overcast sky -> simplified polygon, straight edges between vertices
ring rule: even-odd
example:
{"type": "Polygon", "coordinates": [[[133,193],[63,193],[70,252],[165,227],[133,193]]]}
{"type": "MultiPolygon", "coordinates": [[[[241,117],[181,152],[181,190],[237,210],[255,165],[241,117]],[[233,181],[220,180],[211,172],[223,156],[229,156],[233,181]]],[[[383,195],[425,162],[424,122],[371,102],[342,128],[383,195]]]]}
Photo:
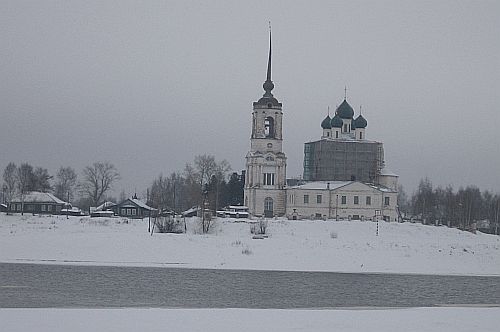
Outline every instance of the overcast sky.
{"type": "Polygon", "coordinates": [[[358,112],[360,104],[368,123],[367,138],[384,142],[387,167],[400,176],[400,181],[411,193],[422,177],[428,176],[435,185],[452,185],[456,188],[471,184],[500,193],[500,107],[500,1],[494,1],[208,1],[202,2],[180,1],[0,1],[0,144],[0,170],[10,161],[46,167],[53,175],[61,165],[74,167],[78,171],[95,161],[107,160],[115,164],[123,177],[115,191],[143,192],[157,174],[180,170],[198,154],[208,153],[229,161],[234,170],[241,171],[250,145],[252,103],[263,95],[268,49],[268,21],[272,21],[274,95],[283,103],[284,151],[288,158],[288,177],[302,175],[303,142],[320,139],[321,124],[329,106],[333,109],[342,102],[346,85],[349,104],[358,112]]]}

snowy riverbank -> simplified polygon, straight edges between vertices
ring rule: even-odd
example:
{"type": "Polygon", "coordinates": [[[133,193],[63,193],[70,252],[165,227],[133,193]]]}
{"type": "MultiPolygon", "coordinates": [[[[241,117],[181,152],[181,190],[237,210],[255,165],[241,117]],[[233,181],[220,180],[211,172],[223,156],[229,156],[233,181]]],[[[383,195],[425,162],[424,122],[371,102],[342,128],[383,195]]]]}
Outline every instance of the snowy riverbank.
{"type": "Polygon", "coordinates": [[[478,233],[474,234],[453,229],[415,224],[379,223],[379,236],[376,236],[376,223],[353,221],[299,221],[275,220],[270,222],[268,227],[269,239],[252,239],[249,223],[218,219],[211,234],[198,234],[195,219],[188,220],[188,234],[147,234],[148,220],[128,220],[120,218],[97,218],[53,216],[10,216],[0,214],[0,262],[23,262],[69,264],[146,266],[168,266],[196,268],[251,269],[355,272],[487,275],[500,275],[500,237],[478,233]]]}
{"type": "Polygon", "coordinates": [[[20,331],[37,331],[44,332],[71,331],[75,332],[88,331],[126,332],[131,331],[216,331],[220,332],[229,331],[324,331],[355,332],[368,331],[445,332],[449,331],[458,332],[479,331],[483,332],[498,331],[498,319],[500,308],[409,308],[403,309],[353,310],[293,310],[229,309],[0,309],[0,319],[3,331],[15,332],[20,331]]]}

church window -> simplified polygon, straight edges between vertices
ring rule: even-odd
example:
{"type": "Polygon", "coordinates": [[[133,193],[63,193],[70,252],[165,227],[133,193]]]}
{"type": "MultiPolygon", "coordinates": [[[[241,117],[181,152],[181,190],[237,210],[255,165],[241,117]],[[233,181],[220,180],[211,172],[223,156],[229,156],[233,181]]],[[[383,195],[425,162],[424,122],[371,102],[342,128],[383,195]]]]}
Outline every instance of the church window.
{"type": "Polygon", "coordinates": [[[317,195],[316,199],[317,197],[317,204],[321,204],[322,202],[322,195],[317,195]]]}
{"type": "Polygon", "coordinates": [[[339,134],[337,130],[336,133],[336,138],[339,138],[339,134]]]}
{"type": "Polygon", "coordinates": [[[272,143],[268,143],[267,146],[268,148],[272,148],[273,147],[272,143]]]}
{"type": "Polygon", "coordinates": [[[274,161],[274,158],[271,156],[267,156],[266,159],[266,161],[274,161]]]}
{"type": "Polygon", "coordinates": [[[359,204],[359,196],[354,196],[354,204],[357,205],[359,204]]]}
{"type": "Polygon", "coordinates": [[[274,119],[271,117],[266,117],[264,121],[264,125],[265,131],[264,129],[265,135],[265,137],[270,138],[274,138],[275,136],[274,119]]]}
{"type": "Polygon", "coordinates": [[[362,132],[360,132],[359,135],[359,139],[363,139],[362,134],[362,132]]]}
{"type": "Polygon", "coordinates": [[[308,196],[307,194],[303,196],[304,204],[309,204],[309,194],[308,196]]]}
{"type": "Polygon", "coordinates": [[[347,197],[345,196],[341,196],[341,204],[345,205],[346,203],[347,205],[347,197]]]}
{"type": "Polygon", "coordinates": [[[266,197],[264,201],[264,210],[265,214],[271,214],[272,216],[273,208],[273,199],[270,197],[266,197]]]}
{"type": "Polygon", "coordinates": [[[330,135],[330,132],[327,132],[327,137],[331,136],[330,135]]]}
{"type": "Polygon", "coordinates": [[[366,205],[371,205],[371,196],[367,196],[366,199],[366,205]]]}
{"type": "Polygon", "coordinates": [[[384,197],[384,205],[388,206],[389,204],[390,206],[390,197],[384,197]]]}
{"type": "Polygon", "coordinates": [[[274,185],[275,183],[275,174],[273,173],[264,173],[264,185],[274,185]]]}
{"type": "Polygon", "coordinates": [[[344,132],[347,132],[347,124],[344,124],[344,132]]]}

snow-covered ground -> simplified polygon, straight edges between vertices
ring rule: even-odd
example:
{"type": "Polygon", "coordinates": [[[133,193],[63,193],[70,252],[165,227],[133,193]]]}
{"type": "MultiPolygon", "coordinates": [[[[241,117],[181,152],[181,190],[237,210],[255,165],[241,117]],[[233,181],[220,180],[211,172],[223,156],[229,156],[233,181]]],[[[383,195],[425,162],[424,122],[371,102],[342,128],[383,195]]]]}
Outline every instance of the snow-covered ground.
{"type": "Polygon", "coordinates": [[[188,220],[188,234],[156,234],[152,236],[147,232],[148,220],[129,220],[121,218],[97,218],[53,216],[8,216],[0,213],[0,262],[25,262],[71,264],[151,266],[169,266],[193,268],[253,269],[319,271],[401,273],[484,275],[500,275],[500,237],[481,233],[475,234],[448,228],[406,223],[379,223],[379,236],[376,236],[376,223],[353,221],[300,221],[274,220],[269,223],[268,229],[269,239],[252,239],[249,223],[218,219],[210,235],[199,234],[195,218],[188,220]]]}
{"type": "Polygon", "coordinates": [[[347,331],[420,332],[467,332],[474,331],[489,332],[498,331],[498,318],[500,314],[500,308],[411,308],[405,309],[362,310],[278,310],[238,309],[66,309],[0,309],[1,330],[8,332],[34,331],[47,332],[70,331],[74,332],[87,331],[127,332],[138,331],[215,331],[219,332],[248,331],[334,331],[343,332],[347,331]]]}

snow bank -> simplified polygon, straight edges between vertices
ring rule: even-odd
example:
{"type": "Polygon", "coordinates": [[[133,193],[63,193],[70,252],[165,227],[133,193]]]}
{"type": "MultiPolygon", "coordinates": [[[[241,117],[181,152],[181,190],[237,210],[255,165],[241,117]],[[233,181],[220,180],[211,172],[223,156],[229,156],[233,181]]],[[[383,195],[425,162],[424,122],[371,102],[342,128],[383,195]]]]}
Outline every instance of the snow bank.
{"type": "Polygon", "coordinates": [[[20,331],[35,331],[46,332],[70,331],[75,332],[88,331],[126,332],[131,331],[216,331],[221,332],[232,331],[337,331],[341,332],[352,331],[380,331],[433,332],[498,331],[498,318],[500,314],[500,308],[412,308],[406,309],[361,310],[291,310],[227,309],[26,309],[0,309],[0,319],[3,331],[15,332],[20,331]]]}
{"type": "Polygon", "coordinates": [[[500,237],[481,233],[475,234],[448,228],[406,223],[402,224],[380,222],[379,227],[379,236],[376,236],[376,224],[372,222],[346,221],[300,221],[274,220],[268,223],[269,238],[252,240],[249,223],[218,219],[212,233],[207,235],[199,234],[195,218],[187,220],[188,234],[156,234],[152,236],[147,232],[148,220],[129,220],[122,218],[100,218],[53,216],[9,216],[0,214],[0,262],[25,262],[71,264],[150,266],[168,266],[196,268],[249,269],[316,271],[402,273],[481,275],[500,275],[500,237]]]}

